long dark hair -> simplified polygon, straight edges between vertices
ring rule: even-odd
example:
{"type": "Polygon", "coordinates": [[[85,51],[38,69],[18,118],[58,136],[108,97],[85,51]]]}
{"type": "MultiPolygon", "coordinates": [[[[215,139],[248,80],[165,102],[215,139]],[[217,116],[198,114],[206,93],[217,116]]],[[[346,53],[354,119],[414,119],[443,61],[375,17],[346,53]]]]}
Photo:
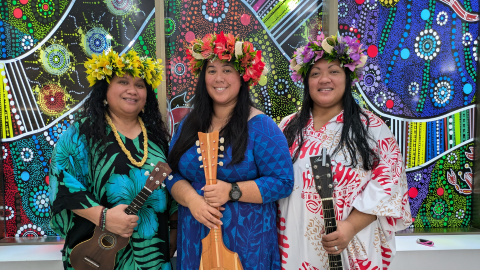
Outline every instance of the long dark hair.
{"type": "MultiPolygon", "coordinates": [[[[83,116],[87,117],[85,123],[82,127],[81,131],[86,137],[87,141],[93,145],[100,142],[100,145],[104,145],[107,141],[106,126],[108,125],[105,118],[105,115],[108,111],[108,105],[104,106],[103,102],[106,98],[109,83],[105,80],[99,80],[93,86],[89,95],[85,101],[83,108],[84,109],[83,116]]],[[[156,96],[151,86],[144,81],[145,83],[147,93],[146,102],[144,109],[139,115],[144,123],[148,133],[148,140],[153,142],[157,145],[160,146],[166,157],[168,154],[168,142],[170,138],[160,112],[156,96]]]]}
{"type": "MultiPolygon", "coordinates": [[[[192,104],[193,109],[186,117],[182,126],[178,139],[170,152],[168,159],[168,163],[173,171],[177,171],[179,162],[181,157],[186,151],[192,147],[198,138],[197,132],[207,132],[211,124],[213,112],[213,101],[207,91],[205,79],[206,68],[207,62],[203,67],[197,81],[194,98],[192,104]]],[[[225,140],[225,146],[231,145],[233,155],[231,164],[238,164],[244,160],[248,142],[248,120],[253,104],[249,95],[249,85],[240,77],[241,85],[236,104],[229,118],[227,123],[219,133],[225,140]]]]}
{"type": "MultiPolygon", "coordinates": [[[[346,83],[345,92],[343,98],[343,108],[344,106],[343,121],[344,121],[341,133],[341,138],[332,155],[334,155],[340,151],[347,152],[351,160],[351,164],[344,164],[347,166],[355,167],[358,165],[357,150],[363,162],[363,170],[372,170],[378,160],[378,154],[372,148],[369,143],[376,143],[368,132],[369,122],[369,117],[360,107],[355,101],[352,94],[352,85],[351,72],[348,68],[344,68],[346,75],[346,83]],[[365,126],[361,120],[362,115],[367,121],[365,126]]],[[[300,150],[304,143],[303,131],[310,117],[310,112],[313,107],[313,101],[310,95],[308,80],[312,68],[310,68],[303,81],[304,85],[304,98],[302,108],[285,127],[283,132],[290,148],[298,137],[299,141],[298,145],[293,154],[292,161],[294,162],[299,158],[300,150]]]]}

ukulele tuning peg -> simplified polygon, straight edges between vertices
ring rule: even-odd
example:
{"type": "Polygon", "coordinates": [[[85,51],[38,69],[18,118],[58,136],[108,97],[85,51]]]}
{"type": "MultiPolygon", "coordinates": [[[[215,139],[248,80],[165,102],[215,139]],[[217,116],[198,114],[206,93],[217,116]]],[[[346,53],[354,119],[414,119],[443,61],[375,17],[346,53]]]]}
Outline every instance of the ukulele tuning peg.
{"type": "Polygon", "coordinates": [[[198,158],[199,161],[202,161],[202,157],[200,155],[198,158]]]}
{"type": "Polygon", "coordinates": [[[223,162],[221,160],[218,164],[218,165],[223,166],[223,162]]]}
{"type": "Polygon", "coordinates": [[[165,183],[162,183],[161,186],[163,188],[167,187],[166,186],[165,183]]]}
{"type": "Polygon", "coordinates": [[[219,142],[223,144],[224,142],[224,138],[222,136],[219,140],[219,142]]]}
{"type": "Polygon", "coordinates": [[[203,168],[205,166],[201,165],[200,164],[200,168],[203,168]]]}
{"type": "Polygon", "coordinates": [[[199,148],[197,148],[197,153],[200,154],[201,154],[201,149],[199,148]]]}
{"type": "Polygon", "coordinates": [[[198,139],[196,142],[196,146],[200,146],[200,143],[198,139]]]}
{"type": "Polygon", "coordinates": [[[146,176],[150,175],[150,173],[151,172],[147,171],[143,174],[146,176]]]}
{"type": "Polygon", "coordinates": [[[163,173],[162,176],[165,177],[168,175],[165,173],[163,173]]]}
{"type": "Polygon", "coordinates": [[[173,179],[173,175],[169,175],[168,178],[168,180],[172,180],[173,179]]]}
{"type": "Polygon", "coordinates": [[[219,154],[218,157],[220,158],[224,158],[224,155],[223,154],[219,154]]]}
{"type": "Polygon", "coordinates": [[[155,164],[154,163],[150,163],[150,166],[155,167],[155,164]]]}
{"type": "Polygon", "coordinates": [[[221,146],[219,147],[220,151],[224,151],[224,146],[221,146]]]}

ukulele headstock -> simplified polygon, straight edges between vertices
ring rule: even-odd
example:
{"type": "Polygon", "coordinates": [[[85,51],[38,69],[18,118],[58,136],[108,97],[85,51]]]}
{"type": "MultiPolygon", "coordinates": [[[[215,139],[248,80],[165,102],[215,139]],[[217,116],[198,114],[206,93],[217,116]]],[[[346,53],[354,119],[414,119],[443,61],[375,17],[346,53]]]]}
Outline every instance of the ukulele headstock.
{"type": "Polygon", "coordinates": [[[324,199],[333,198],[333,193],[335,185],[333,181],[333,176],[331,168],[331,161],[330,157],[327,153],[326,148],[322,148],[322,155],[314,156],[310,157],[312,173],[316,184],[315,188],[319,194],[322,200],[324,199]]]}
{"type": "MultiPolygon", "coordinates": [[[[216,179],[216,165],[223,166],[223,161],[218,162],[218,158],[223,158],[224,145],[222,145],[224,142],[224,138],[219,138],[219,131],[215,131],[210,133],[206,133],[198,132],[199,139],[196,143],[197,149],[197,153],[200,154],[199,161],[202,161],[202,165],[199,167],[204,169],[206,179],[216,179]]],[[[207,183],[208,184],[215,184],[213,183],[207,183]]]]}
{"type": "Polygon", "coordinates": [[[170,168],[168,164],[163,162],[158,162],[157,164],[148,177],[146,182],[145,187],[152,191],[158,188],[168,176],[170,180],[174,176],[170,175],[170,174],[172,170],[170,168]]]}

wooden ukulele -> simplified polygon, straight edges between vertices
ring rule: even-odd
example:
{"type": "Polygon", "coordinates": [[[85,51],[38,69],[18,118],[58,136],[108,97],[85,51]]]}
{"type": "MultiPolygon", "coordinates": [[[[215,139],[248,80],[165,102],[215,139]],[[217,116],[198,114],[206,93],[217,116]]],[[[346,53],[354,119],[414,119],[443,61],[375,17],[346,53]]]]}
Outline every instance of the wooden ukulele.
{"type": "MultiPolygon", "coordinates": [[[[199,270],[224,270],[243,270],[238,254],[228,249],[224,244],[222,237],[222,231],[221,226],[217,225],[218,229],[211,229],[209,233],[202,241],[202,252],[199,270]]],[[[211,133],[204,133],[198,132],[199,140],[197,143],[198,148],[197,151],[201,155],[200,159],[204,162],[202,166],[205,173],[206,185],[211,185],[216,184],[217,174],[217,166],[218,157],[223,155],[219,155],[219,131],[215,131],[211,133]]],[[[223,162],[219,162],[219,166],[223,166],[223,162]]],[[[220,146],[220,151],[223,151],[223,146],[220,146]]],[[[220,141],[223,143],[223,137],[220,141]]]]}
{"type": "MultiPolygon", "coordinates": [[[[72,251],[70,257],[70,263],[75,270],[85,270],[100,269],[104,270],[114,269],[116,256],[117,252],[123,249],[129,242],[129,238],[125,238],[118,235],[102,229],[98,226],[96,226],[92,238],[81,243],[75,246],[72,251]]],[[[148,178],[144,187],[125,210],[125,213],[129,215],[136,215],[149,196],[162,184],[166,177],[170,174],[171,170],[167,163],[159,162],[157,164],[148,178]]]]}
{"type": "MultiPolygon", "coordinates": [[[[316,188],[322,202],[323,215],[324,219],[324,224],[326,235],[336,231],[337,225],[334,208],[333,192],[335,184],[333,182],[333,176],[331,168],[331,162],[330,157],[327,153],[326,148],[322,148],[322,155],[310,157],[311,164],[316,188]]],[[[336,255],[328,254],[329,269],[334,270],[343,270],[342,259],[341,254],[336,255]]]]}

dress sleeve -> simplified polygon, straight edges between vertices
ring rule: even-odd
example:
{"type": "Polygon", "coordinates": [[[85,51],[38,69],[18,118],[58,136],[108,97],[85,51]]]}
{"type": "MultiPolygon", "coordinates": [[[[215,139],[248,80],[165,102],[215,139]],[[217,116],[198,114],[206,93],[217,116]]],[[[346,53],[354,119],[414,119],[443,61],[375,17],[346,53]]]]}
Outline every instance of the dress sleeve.
{"type": "Polygon", "coordinates": [[[372,135],[376,139],[377,145],[376,151],[380,158],[379,162],[371,172],[371,179],[366,185],[361,193],[354,200],[353,205],[358,211],[378,216],[376,217],[387,239],[393,237],[395,231],[403,230],[409,226],[412,222],[408,197],[408,188],[405,170],[401,153],[393,134],[383,122],[379,127],[373,129],[372,135]]]}
{"type": "MultiPolygon", "coordinates": [[[[177,172],[173,172],[170,174],[174,177],[171,180],[167,178],[166,183],[167,188],[171,195],[171,190],[174,184],[179,181],[185,179],[177,170],[177,172]]],[[[177,130],[174,134],[170,143],[169,147],[169,151],[170,153],[172,149],[178,139],[182,129],[183,125],[184,122],[188,115],[180,122],[180,123],[177,130]]]]}
{"type": "Polygon", "coordinates": [[[260,121],[257,121],[249,131],[254,140],[254,158],[260,177],[254,180],[258,187],[262,197],[263,203],[273,202],[290,195],[293,189],[294,181],[293,167],[286,139],[281,131],[274,121],[270,117],[262,115],[260,121]]]}
{"type": "Polygon", "coordinates": [[[51,204],[51,211],[52,217],[50,223],[53,230],[64,238],[73,225],[72,219],[74,214],[71,210],[76,209],[85,209],[100,205],[94,195],[89,192],[87,188],[87,183],[89,175],[89,169],[88,148],[86,142],[85,136],[79,133],[78,122],[68,128],[58,141],[52,153],[49,175],[49,197],[51,204]]]}

